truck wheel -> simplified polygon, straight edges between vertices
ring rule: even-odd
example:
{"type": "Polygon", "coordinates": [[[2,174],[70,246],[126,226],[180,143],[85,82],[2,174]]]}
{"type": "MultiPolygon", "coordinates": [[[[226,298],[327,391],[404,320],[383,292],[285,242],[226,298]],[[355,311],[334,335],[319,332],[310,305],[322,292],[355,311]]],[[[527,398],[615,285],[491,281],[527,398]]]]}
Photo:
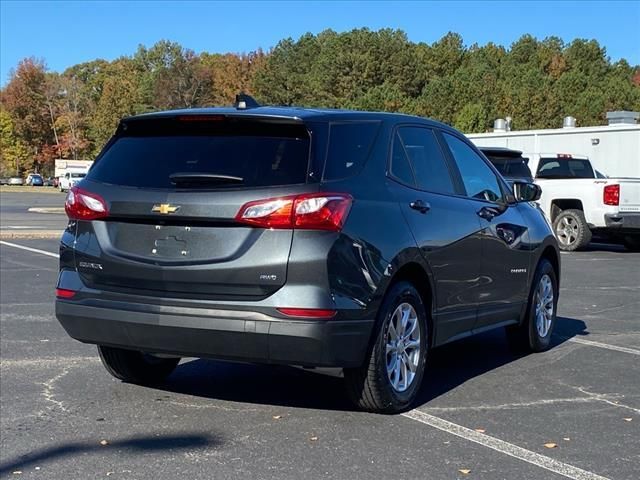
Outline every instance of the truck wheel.
{"type": "Polygon", "coordinates": [[[385,413],[396,413],[408,408],[417,395],[423,378],[428,345],[427,313],[419,293],[410,283],[403,281],[393,285],[385,297],[378,313],[378,319],[367,358],[361,367],[344,369],[344,374],[348,395],[355,405],[366,411],[385,413]]]}
{"type": "Polygon", "coordinates": [[[564,251],[575,251],[589,244],[591,240],[592,234],[587,224],[584,214],[581,210],[573,209],[568,209],[562,211],[556,218],[553,223],[554,232],[559,244],[560,249],[564,251]]]}
{"type": "Polygon", "coordinates": [[[526,353],[543,351],[549,349],[552,334],[556,319],[558,296],[558,283],[556,273],[548,259],[542,259],[538,265],[531,285],[527,309],[523,320],[520,325],[514,325],[506,328],[507,338],[514,351],[526,353]]]}
{"type": "Polygon", "coordinates": [[[640,235],[628,235],[623,238],[623,242],[626,248],[627,249],[633,252],[640,252],[640,235]]]}
{"type": "Polygon", "coordinates": [[[126,382],[141,384],[155,384],[164,381],[173,371],[179,362],[180,358],[161,358],[157,357],[137,351],[114,348],[100,345],[98,348],[99,355],[102,362],[107,371],[116,378],[126,382]]]}

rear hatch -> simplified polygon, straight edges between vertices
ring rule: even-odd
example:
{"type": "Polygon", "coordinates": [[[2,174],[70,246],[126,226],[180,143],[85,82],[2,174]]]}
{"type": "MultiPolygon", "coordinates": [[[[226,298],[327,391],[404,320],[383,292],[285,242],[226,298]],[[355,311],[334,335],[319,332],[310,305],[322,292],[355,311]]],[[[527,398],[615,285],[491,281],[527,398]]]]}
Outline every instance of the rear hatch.
{"type": "Polygon", "coordinates": [[[246,202],[309,191],[310,135],[303,123],[294,119],[254,118],[227,116],[184,116],[132,119],[120,126],[117,134],[98,159],[80,188],[103,198],[109,214],[100,220],[78,221],[76,264],[84,283],[93,288],[167,297],[206,299],[257,299],[271,294],[285,283],[293,230],[256,228],[237,222],[234,218],[246,202]]]}

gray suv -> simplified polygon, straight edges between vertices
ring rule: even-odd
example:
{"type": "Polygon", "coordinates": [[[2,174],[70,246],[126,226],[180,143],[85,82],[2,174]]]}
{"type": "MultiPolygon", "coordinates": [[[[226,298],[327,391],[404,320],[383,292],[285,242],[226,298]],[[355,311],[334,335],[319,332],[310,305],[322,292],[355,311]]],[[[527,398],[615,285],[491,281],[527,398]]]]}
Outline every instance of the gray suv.
{"type": "Polygon", "coordinates": [[[61,241],[56,316],[72,338],[96,345],[107,371],[123,381],[145,384],[161,383],[174,371],[181,357],[205,357],[232,361],[343,368],[348,394],[360,409],[396,413],[411,406],[423,379],[430,349],[491,328],[506,327],[511,344],[520,349],[539,351],[548,348],[556,317],[560,269],[558,246],[550,228],[534,202],[541,193],[536,185],[516,181],[511,190],[495,169],[463,135],[444,124],[408,115],[348,111],[260,107],[243,100],[235,107],[162,112],[125,118],[86,176],[70,190],[65,204],[69,222],[61,241]]]}

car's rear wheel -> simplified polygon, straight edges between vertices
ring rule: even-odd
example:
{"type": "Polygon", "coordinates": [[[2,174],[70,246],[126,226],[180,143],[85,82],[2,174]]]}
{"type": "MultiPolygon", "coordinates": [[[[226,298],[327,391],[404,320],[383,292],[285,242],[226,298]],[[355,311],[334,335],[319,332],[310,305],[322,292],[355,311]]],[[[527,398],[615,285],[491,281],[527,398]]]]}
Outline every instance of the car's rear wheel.
{"type": "Polygon", "coordinates": [[[550,347],[552,334],[556,321],[558,294],[558,284],[556,272],[548,260],[542,259],[539,263],[534,276],[530,291],[527,309],[525,317],[520,325],[509,326],[506,330],[508,339],[513,349],[519,352],[538,352],[546,350],[550,347]]]}
{"type": "Polygon", "coordinates": [[[349,397],[358,407],[364,410],[383,413],[394,413],[404,410],[414,401],[423,379],[428,345],[427,312],[420,295],[413,285],[405,281],[394,284],[387,294],[378,313],[378,319],[366,360],[362,367],[345,369],[344,374],[349,397]]]}
{"type": "Polygon", "coordinates": [[[173,371],[179,362],[180,358],[162,358],[141,352],[104,346],[98,346],[98,350],[101,361],[108,372],[115,377],[123,381],[132,383],[147,384],[159,383],[165,380],[173,371]]]}
{"type": "Polygon", "coordinates": [[[586,221],[584,214],[581,210],[573,209],[568,209],[560,212],[553,222],[553,226],[554,232],[559,244],[560,249],[564,251],[575,251],[589,244],[591,240],[592,234],[586,221]]]}

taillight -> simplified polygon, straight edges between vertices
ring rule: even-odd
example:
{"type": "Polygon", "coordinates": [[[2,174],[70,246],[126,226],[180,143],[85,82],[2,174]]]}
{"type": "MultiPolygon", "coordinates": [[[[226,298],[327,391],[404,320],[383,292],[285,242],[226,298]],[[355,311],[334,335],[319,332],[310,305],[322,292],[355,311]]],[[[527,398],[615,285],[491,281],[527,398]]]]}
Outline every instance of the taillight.
{"type": "Polygon", "coordinates": [[[76,291],[67,289],[56,288],[56,297],[61,298],[68,299],[74,297],[76,293],[76,291]]]}
{"type": "Polygon", "coordinates": [[[288,316],[302,318],[311,318],[320,319],[324,318],[326,319],[331,318],[335,316],[337,312],[336,310],[328,309],[317,309],[295,308],[277,308],[278,311],[283,314],[288,316]]]}
{"type": "Polygon", "coordinates": [[[69,190],[65,203],[65,210],[68,217],[73,220],[94,220],[108,216],[108,210],[105,200],[99,195],[75,186],[69,190]]]}
{"type": "Polygon", "coordinates": [[[265,228],[284,229],[300,229],[338,231],[342,228],[351,207],[352,199],[351,195],[340,193],[323,193],[304,194],[249,202],[243,205],[236,216],[237,221],[265,228]]]}
{"type": "Polygon", "coordinates": [[[605,205],[611,205],[615,206],[619,205],[620,193],[620,184],[614,184],[612,185],[608,185],[604,186],[603,193],[603,201],[605,205]]]}

